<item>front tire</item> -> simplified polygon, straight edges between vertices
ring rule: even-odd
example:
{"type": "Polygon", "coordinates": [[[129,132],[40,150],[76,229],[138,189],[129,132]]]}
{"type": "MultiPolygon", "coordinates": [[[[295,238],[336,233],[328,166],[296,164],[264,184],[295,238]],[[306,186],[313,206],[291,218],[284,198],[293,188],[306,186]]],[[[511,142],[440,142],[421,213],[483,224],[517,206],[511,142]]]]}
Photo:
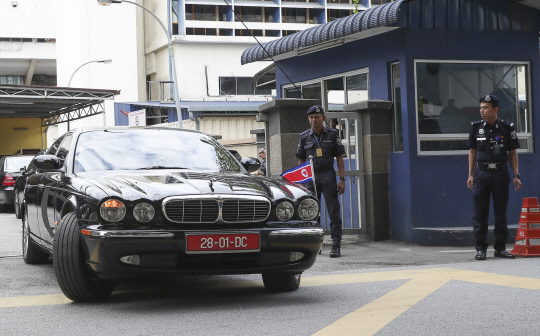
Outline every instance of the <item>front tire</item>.
{"type": "Polygon", "coordinates": [[[108,298],[114,289],[116,281],[99,279],[97,275],[90,270],[86,264],[86,258],[83,252],[80,230],[75,213],[71,212],[62,218],[57,228],[53,245],[53,261],[56,277],[61,289],[66,296],[70,299],[77,302],[86,302],[99,301],[108,298]]]}
{"type": "Polygon", "coordinates": [[[297,290],[299,288],[301,279],[301,273],[268,273],[266,274],[262,274],[263,284],[264,282],[265,289],[271,292],[284,292],[297,290]]]}
{"type": "Polygon", "coordinates": [[[22,222],[23,222],[22,246],[23,254],[23,259],[25,263],[30,264],[42,264],[47,262],[50,255],[38,248],[31,238],[31,234],[28,221],[28,215],[26,209],[23,214],[22,222]]]}

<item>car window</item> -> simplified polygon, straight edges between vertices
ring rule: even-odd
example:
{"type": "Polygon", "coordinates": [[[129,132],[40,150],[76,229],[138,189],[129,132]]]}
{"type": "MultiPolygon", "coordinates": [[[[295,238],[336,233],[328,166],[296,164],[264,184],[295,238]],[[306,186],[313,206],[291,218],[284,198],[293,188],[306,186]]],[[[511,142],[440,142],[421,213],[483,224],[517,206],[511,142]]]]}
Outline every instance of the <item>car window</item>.
{"type": "Polygon", "coordinates": [[[243,170],[230,153],[214,139],[209,136],[200,133],[172,130],[141,129],[137,130],[118,130],[96,131],[82,133],[78,138],[75,151],[75,161],[74,172],[113,170],[156,169],[168,167],[204,171],[225,171],[242,172],[243,170]]]}
{"type": "Polygon", "coordinates": [[[60,160],[62,166],[66,157],[69,152],[73,138],[72,134],[68,134],[64,139],[60,145],[56,154],[56,155],[60,160]]]}
{"type": "Polygon", "coordinates": [[[52,155],[56,155],[58,149],[65,136],[66,135],[63,135],[53,143],[50,148],[46,151],[46,154],[52,155]]]}
{"type": "Polygon", "coordinates": [[[30,156],[22,156],[20,157],[10,157],[6,158],[5,163],[5,167],[4,171],[9,172],[19,172],[21,168],[28,165],[32,159],[34,157],[30,156]]]}

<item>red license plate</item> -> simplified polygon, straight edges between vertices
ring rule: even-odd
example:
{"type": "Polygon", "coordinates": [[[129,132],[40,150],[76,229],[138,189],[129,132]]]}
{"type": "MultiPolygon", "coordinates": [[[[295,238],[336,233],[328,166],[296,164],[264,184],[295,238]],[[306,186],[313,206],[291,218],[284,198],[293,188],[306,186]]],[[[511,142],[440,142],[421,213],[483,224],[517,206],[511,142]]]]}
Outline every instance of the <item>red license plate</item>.
{"type": "Polygon", "coordinates": [[[260,251],[260,235],[257,233],[246,233],[238,234],[187,234],[186,252],[193,254],[221,252],[256,252],[260,251]]]}

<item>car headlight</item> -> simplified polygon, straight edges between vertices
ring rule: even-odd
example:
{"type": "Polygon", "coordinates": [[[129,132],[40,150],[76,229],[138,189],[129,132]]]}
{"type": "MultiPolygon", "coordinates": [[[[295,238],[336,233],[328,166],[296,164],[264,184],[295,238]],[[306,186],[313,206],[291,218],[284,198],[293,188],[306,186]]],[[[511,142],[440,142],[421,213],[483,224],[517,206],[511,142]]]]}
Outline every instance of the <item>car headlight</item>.
{"type": "Polygon", "coordinates": [[[314,199],[308,198],[303,200],[300,204],[298,209],[299,215],[302,219],[307,220],[311,220],[316,218],[318,214],[319,210],[319,207],[317,203],[314,199]]]}
{"type": "Polygon", "coordinates": [[[109,222],[117,222],[121,220],[125,217],[126,212],[126,208],[124,204],[120,201],[115,199],[110,199],[104,202],[103,202],[100,208],[100,214],[102,218],[109,222]]]}
{"type": "Polygon", "coordinates": [[[279,203],[277,207],[276,208],[276,214],[279,219],[283,221],[286,221],[292,218],[294,214],[294,208],[293,204],[287,201],[282,201],[284,202],[279,203]]]}
{"type": "Polygon", "coordinates": [[[145,202],[141,202],[136,205],[133,210],[133,215],[136,220],[140,222],[147,222],[151,221],[154,217],[155,213],[155,211],[154,207],[150,204],[145,202]]]}

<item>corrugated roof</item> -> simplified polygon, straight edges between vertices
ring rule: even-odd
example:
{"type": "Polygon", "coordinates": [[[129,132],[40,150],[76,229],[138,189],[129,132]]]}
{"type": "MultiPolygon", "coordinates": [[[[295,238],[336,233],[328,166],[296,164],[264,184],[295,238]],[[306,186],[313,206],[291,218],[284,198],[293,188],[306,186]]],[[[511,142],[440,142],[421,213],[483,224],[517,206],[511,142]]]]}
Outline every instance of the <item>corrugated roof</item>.
{"type": "Polygon", "coordinates": [[[517,0],[399,0],[387,4],[374,7],[359,13],[324,24],[266,43],[248,48],[242,55],[240,63],[244,64],[264,60],[277,56],[284,58],[288,56],[295,56],[299,53],[315,50],[326,45],[334,46],[336,42],[342,43],[384,32],[392,28],[451,29],[455,29],[535,31],[539,30],[539,15],[527,1],[531,0],[517,2],[530,7],[515,4],[517,0]]]}

